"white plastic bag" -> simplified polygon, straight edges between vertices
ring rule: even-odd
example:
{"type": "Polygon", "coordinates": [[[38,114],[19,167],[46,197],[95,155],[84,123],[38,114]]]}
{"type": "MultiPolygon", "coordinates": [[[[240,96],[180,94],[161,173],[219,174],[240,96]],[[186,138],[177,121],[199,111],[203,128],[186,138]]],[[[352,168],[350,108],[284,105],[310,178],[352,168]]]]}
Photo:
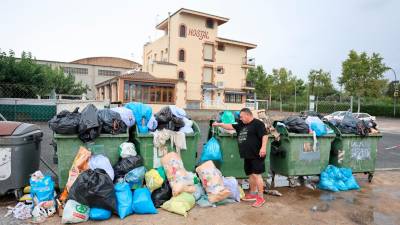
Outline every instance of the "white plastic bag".
{"type": "Polygon", "coordinates": [[[132,156],[136,156],[137,154],[134,144],[129,142],[125,142],[121,144],[118,149],[120,157],[123,158],[131,157],[132,156]]]}
{"type": "Polygon", "coordinates": [[[88,221],[89,217],[90,209],[88,206],[81,204],[75,201],[70,199],[71,200],[68,200],[64,208],[63,214],[62,217],[62,223],[78,223],[88,221]]]}
{"type": "Polygon", "coordinates": [[[193,121],[188,119],[189,118],[184,117],[183,119],[185,126],[179,129],[181,130],[178,131],[185,133],[185,134],[192,133],[194,132],[193,127],[192,129],[193,123],[193,121]]]}
{"type": "Polygon", "coordinates": [[[133,126],[135,123],[135,119],[132,111],[124,107],[118,107],[116,108],[111,108],[111,110],[116,112],[120,114],[122,121],[126,124],[128,128],[133,126]]]}
{"type": "Polygon", "coordinates": [[[89,161],[89,165],[90,169],[94,170],[95,169],[101,169],[105,170],[108,175],[110,176],[111,180],[114,180],[114,171],[112,166],[109,160],[106,156],[100,154],[98,155],[92,155],[89,161]]]}

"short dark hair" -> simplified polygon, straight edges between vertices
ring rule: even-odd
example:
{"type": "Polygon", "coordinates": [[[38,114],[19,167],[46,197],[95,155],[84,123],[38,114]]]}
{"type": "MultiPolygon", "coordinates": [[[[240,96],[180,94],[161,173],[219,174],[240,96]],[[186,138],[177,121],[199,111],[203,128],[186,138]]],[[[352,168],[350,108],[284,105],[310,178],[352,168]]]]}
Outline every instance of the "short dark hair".
{"type": "Polygon", "coordinates": [[[241,114],[243,112],[248,114],[250,115],[253,115],[250,109],[248,108],[242,108],[240,111],[241,114]]]}

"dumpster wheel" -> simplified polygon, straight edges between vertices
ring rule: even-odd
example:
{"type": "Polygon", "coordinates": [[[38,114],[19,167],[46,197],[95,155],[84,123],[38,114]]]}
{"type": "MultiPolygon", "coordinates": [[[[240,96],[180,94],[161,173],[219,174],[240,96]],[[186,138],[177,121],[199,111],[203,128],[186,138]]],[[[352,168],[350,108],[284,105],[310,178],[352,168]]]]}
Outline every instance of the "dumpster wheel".
{"type": "Polygon", "coordinates": [[[370,172],[368,174],[368,179],[369,183],[371,183],[374,175],[374,173],[370,172]]]}
{"type": "Polygon", "coordinates": [[[291,176],[289,176],[288,179],[289,183],[289,187],[292,188],[296,187],[296,181],[295,177],[291,176]]]}
{"type": "Polygon", "coordinates": [[[24,194],[22,189],[20,188],[18,188],[14,190],[14,195],[17,201],[19,201],[19,200],[24,194]]]}

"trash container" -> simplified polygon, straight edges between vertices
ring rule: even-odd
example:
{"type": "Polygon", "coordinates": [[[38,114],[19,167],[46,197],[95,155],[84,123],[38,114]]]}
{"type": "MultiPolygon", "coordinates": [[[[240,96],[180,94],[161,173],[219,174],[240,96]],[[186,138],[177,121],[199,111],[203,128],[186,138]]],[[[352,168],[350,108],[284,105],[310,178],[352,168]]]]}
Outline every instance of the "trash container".
{"type": "MultiPolygon", "coordinates": [[[[244,171],[244,160],[240,157],[238,145],[237,140],[237,134],[235,133],[231,134],[231,133],[224,132],[220,129],[216,128],[210,128],[211,130],[215,129],[214,137],[218,140],[222,152],[222,156],[223,162],[218,166],[222,174],[227,177],[232,176],[239,179],[248,178],[244,171]]],[[[267,144],[267,156],[265,160],[266,171],[263,175],[263,177],[268,177],[268,174],[270,166],[270,152],[272,136],[269,136],[267,144]]]]}
{"type": "Polygon", "coordinates": [[[373,178],[374,173],[378,147],[378,143],[382,136],[381,134],[370,134],[364,137],[359,135],[353,134],[344,134],[336,127],[330,123],[327,124],[335,131],[336,137],[332,143],[330,157],[330,163],[338,167],[342,167],[351,168],[354,173],[368,173],[368,179],[370,183],[373,178]]]}
{"type": "MultiPolygon", "coordinates": [[[[189,171],[194,171],[196,163],[197,150],[200,137],[201,133],[198,125],[194,120],[192,126],[194,133],[186,134],[186,142],[187,150],[181,150],[181,156],[185,169],[189,171]]],[[[153,134],[149,133],[142,134],[138,132],[136,127],[136,132],[132,135],[134,135],[133,141],[135,145],[137,152],[143,157],[145,168],[149,169],[153,168],[154,152],[153,138],[153,134]]],[[[175,151],[171,147],[170,139],[167,141],[168,151],[175,151]]]]}
{"type": "Polygon", "coordinates": [[[328,166],[331,144],[336,135],[332,134],[328,134],[318,137],[314,148],[314,140],[312,134],[305,134],[289,133],[287,129],[283,126],[277,126],[274,122],[274,126],[279,134],[280,134],[279,141],[274,140],[271,144],[271,149],[270,160],[272,176],[272,184],[274,184],[274,180],[275,174],[279,174],[288,177],[290,187],[294,187],[296,184],[294,176],[318,175],[328,166]]]}
{"type": "Polygon", "coordinates": [[[58,161],[58,179],[60,188],[64,188],[65,185],[68,179],[70,169],[73,161],[81,145],[86,147],[95,154],[103,154],[108,157],[112,165],[116,164],[118,160],[119,156],[118,152],[118,148],[121,143],[128,141],[129,136],[127,132],[122,134],[101,134],[92,142],[84,144],[78,137],[78,135],[70,135],[54,134],[54,139],[56,144],[58,161]]]}
{"type": "Polygon", "coordinates": [[[20,189],[29,184],[30,175],[39,169],[41,148],[40,147],[43,134],[39,127],[39,126],[32,124],[6,121],[2,121],[0,124],[0,195],[4,194],[8,191],[12,190],[16,190],[16,198],[22,193],[20,189]]]}

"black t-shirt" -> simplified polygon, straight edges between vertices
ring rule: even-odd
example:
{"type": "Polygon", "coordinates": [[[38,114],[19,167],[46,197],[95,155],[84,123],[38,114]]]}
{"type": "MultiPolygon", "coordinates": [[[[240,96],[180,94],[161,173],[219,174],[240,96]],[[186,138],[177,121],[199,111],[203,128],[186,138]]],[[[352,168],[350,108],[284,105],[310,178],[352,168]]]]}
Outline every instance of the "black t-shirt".
{"type": "Polygon", "coordinates": [[[264,123],[257,119],[253,119],[249,124],[244,124],[241,120],[239,123],[231,125],[233,126],[237,133],[237,139],[239,148],[240,156],[241,158],[252,159],[260,158],[259,154],[262,143],[262,139],[264,135],[267,135],[267,132],[264,123]]]}

